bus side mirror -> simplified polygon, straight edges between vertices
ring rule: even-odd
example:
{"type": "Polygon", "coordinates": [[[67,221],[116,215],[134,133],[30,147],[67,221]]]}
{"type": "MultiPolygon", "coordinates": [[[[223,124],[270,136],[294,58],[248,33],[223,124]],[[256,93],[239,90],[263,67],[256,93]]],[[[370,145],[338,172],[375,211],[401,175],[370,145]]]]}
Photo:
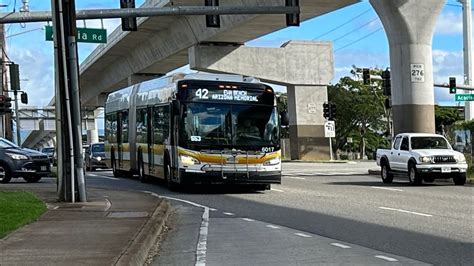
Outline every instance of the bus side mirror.
{"type": "Polygon", "coordinates": [[[284,111],[280,112],[281,125],[286,126],[290,125],[289,124],[289,116],[287,111],[284,111]]]}
{"type": "Polygon", "coordinates": [[[172,103],[172,108],[173,114],[179,114],[179,102],[177,100],[173,100],[172,103]]]}

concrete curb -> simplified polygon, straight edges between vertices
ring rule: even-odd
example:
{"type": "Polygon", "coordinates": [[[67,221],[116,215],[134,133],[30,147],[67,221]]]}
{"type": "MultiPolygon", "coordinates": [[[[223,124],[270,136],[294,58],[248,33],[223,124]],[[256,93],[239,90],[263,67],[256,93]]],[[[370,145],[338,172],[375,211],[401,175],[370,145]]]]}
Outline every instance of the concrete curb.
{"type": "Polygon", "coordinates": [[[162,199],[160,203],[155,210],[150,218],[142,227],[128,247],[127,247],[117,259],[115,265],[144,265],[148,257],[149,251],[154,245],[156,241],[163,229],[169,215],[171,208],[169,202],[163,199],[162,199]]]}
{"type": "Polygon", "coordinates": [[[381,171],[379,170],[373,170],[369,169],[368,172],[369,175],[380,175],[381,173],[381,171]]]}

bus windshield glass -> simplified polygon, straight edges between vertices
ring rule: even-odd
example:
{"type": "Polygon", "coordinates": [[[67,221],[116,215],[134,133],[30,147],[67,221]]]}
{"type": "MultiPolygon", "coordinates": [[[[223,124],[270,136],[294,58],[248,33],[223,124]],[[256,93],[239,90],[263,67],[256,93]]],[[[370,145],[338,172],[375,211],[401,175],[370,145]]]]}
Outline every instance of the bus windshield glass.
{"type": "Polygon", "coordinates": [[[244,146],[274,146],[279,144],[279,138],[278,117],[276,108],[274,106],[258,105],[239,105],[207,103],[185,103],[182,124],[182,134],[181,139],[184,146],[192,145],[203,146],[223,145],[244,146]]]}

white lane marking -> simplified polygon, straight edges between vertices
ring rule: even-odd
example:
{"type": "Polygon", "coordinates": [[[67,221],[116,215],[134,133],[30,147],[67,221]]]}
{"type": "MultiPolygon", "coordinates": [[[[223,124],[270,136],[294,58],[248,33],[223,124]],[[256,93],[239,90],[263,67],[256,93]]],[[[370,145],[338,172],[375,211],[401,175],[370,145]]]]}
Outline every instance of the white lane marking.
{"type": "Polygon", "coordinates": [[[209,208],[210,211],[217,211],[217,209],[213,208],[209,208]]]}
{"type": "Polygon", "coordinates": [[[105,176],[101,175],[93,174],[89,174],[86,176],[90,176],[100,178],[112,180],[116,180],[114,181],[121,180],[118,178],[105,176]]]}
{"type": "Polygon", "coordinates": [[[223,214],[230,216],[234,216],[236,214],[228,212],[223,212],[223,214]]]}
{"type": "Polygon", "coordinates": [[[105,210],[103,211],[108,211],[112,206],[112,204],[110,200],[109,201],[108,197],[105,197],[106,205],[105,210]]]}
{"type": "Polygon", "coordinates": [[[150,194],[153,196],[181,202],[189,204],[198,207],[205,208],[202,216],[202,220],[196,252],[196,261],[195,266],[205,266],[206,264],[207,243],[207,239],[209,227],[209,207],[205,206],[189,201],[171,197],[165,196],[159,196],[158,194],[148,191],[142,191],[150,194]]]}
{"type": "Polygon", "coordinates": [[[242,218],[242,220],[250,222],[255,221],[254,219],[246,218],[242,218]]]}
{"type": "Polygon", "coordinates": [[[427,214],[416,212],[399,209],[386,207],[379,207],[380,209],[387,210],[396,211],[404,213],[412,214],[426,217],[431,217],[434,215],[427,214]]]}
{"type": "Polygon", "coordinates": [[[288,176],[283,176],[283,177],[291,179],[303,180],[307,179],[302,177],[288,176]]]}
{"type": "Polygon", "coordinates": [[[331,243],[331,245],[345,249],[348,249],[352,247],[343,244],[337,243],[331,243]]]}
{"type": "Polygon", "coordinates": [[[271,191],[274,191],[282,193],[285,191],[279,189],[271,188],[271,191]]]}
{"type": "Polygon", "coordinates": [[[397,259],[381,255],[378,255],[374,256],[374,257],[382,259],[387,261],[394,262],[398,261],[397,259]]]}
{"type": "Polygon", "coordinates": [[[300,233],[295,233],[295,235],[302,237],[309,238],[313,237],[307,234],[301,233],[300,233]]]}
{"type": "Polygon", "coordinates": [[[398,189],[383,187],[371,186],[371,188],[376,189],[387,190],[392,191],[396,191],[403,192],[403,191],[402,189],[398,189]]]}
{"type": "Polygon", "coordinates": [[[271,225],[266,225],[266,227],[274,229],[279,229],[280,227],[279,226],[271,225]]]}

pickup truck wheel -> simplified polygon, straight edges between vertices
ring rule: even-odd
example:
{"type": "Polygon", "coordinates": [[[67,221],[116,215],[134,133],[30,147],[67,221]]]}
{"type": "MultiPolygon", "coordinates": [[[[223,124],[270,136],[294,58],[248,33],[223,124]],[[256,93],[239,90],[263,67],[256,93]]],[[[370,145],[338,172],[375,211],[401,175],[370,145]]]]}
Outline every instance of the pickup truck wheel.
{"type": "Polygon", "coordinates": [[[453,177],[453,181],[455,185],[463,186],[465,184],[466,180],[466,174],[464,173],[460,174],[458,174],[454,176],[453,177]]]}
{"type": "Polygon", "coordinates": [[[389,167],[385,161],[381,166],[381,176],[383,183],[392,183],[393,179],[393,175],[390,171],[389,167]]]}
{"type": "Polygon", "coordinates": [[[408,169],[408,175],[410,184],[415,185],[420,185],[422,180],[419,174],[417,172],[415,164],[411,163],[410,162],[408,169]]]}
{"type": "Polygon", "coordinates": [[[7,184],[5,183],[9,183],[12,177],[10,172],[9,168],[5,166],[2,164],[0,164],[0,183],[7,184]]]}

